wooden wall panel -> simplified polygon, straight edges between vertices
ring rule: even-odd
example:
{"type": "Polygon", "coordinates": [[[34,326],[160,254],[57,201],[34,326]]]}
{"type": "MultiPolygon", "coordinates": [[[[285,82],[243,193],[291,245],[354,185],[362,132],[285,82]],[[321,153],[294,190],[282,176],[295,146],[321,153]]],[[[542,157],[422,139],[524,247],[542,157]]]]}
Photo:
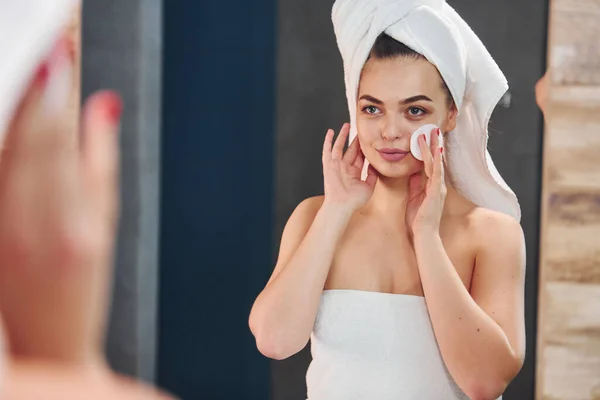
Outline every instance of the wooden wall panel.
{"type": "Polygon", "coordinates": [[[569,400],[600,399],[600,41],[600,0],[553,0],[550,5],[549,74],[549,97],[544,144],[540,263],[540,299],[538,341],[538,360],[536,390],[538,400],[569,400]]]}

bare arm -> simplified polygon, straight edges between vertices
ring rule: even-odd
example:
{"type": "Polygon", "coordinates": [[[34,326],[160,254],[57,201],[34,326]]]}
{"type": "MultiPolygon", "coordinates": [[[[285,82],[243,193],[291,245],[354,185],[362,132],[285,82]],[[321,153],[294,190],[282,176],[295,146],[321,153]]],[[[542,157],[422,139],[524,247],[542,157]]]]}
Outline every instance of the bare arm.
{"type": "Polygon", "coordinates": [[[477,229],[478,242],[483,243],[478,251],[470,294],[463,284],[446,253],[438,234],[432,232],[415,235],[415,250],[430,317],[441,352],[451,374],[457,383],[472,400],[489,400],[498,398],[523,365],[525,346],[524,321],[524,290],[525,254],[522,230],[517,222],[508,217],[496,215],[491,219],[494,229],[489,229],[489,218],[485,228],[477,229]]]}
{"type": "Polygon", "coordinates": [[[332,149],[333,131],[329,130],[324,141],[323,152],[323,168],[325,192],[325,197],[308,199],[299,205],[288,222],[283,234],[278,262],[270,281],[256,300],[252,309],[249,322],[250,328],[255,337],[258,349],[267,357],[278,359],[284,359],[296,353],[306,346],[313,328],[321,296],[338,243],[354,211],[363,205],[371,196],[376,180],[375,172],[371,170],[365,181],[361,181],[361,170],[365,160],[356,139],[343,155],[343,148],[349,133],[349,125],[345,124],[332,149]]]}
{"type": "Polygon", "coordinates": [[[347,213],[323,205],[323,197],[307,199],[299,205],[290,218],[284,230],[277,265],[268,284],[256,300],[252,309],[249,322],[251,330],[256,340],[258,348],[265,356],[276,359],[284,359],[303,349],[309,340],[324,287],[337,244],[346,227],[350,217],[347,213]]]}

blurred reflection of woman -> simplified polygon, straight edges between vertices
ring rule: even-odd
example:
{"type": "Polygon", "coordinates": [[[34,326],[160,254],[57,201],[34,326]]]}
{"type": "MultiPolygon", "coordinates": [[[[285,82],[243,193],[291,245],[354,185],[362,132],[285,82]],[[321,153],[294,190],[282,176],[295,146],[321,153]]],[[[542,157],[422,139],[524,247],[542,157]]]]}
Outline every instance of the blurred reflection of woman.
{"type": "MultiPolygon", "coordinates": [[[[105,399],[124,400],[169,399],[166,395],[114,374],[110,369],[104,355],[104,339],[110,292],[115,234],[118,211],[118,135],[122,107],[119,95],[109,91],[97,92],[87,100],[82,113],[82,132],[80,146],[74,146],[78,136],[67,121],[73,121],[72,103],[67,99],[55,98],[49,103],[46,97],[52,85],[73,73],[73,44],[64,36],[56,45],[50,57],[42,63],[7,130],[0,157],[0,398],[11,400],[54,400],[105,399]]],[[[66,95],[75,91],[59,91],[66,95]]]]}
{"type": "Polygon", "coordinates": [[[517,199],[496,170],[486,150],[489,118],[507,88],[505,78],[481,42],[453,9],[441,0],[337,0],[333,8],[333,23],[343,60],[351,124],[345,124],[335,142],[333,130],[327,132],[323,149],[324,196],[305,199],[292,214],[283,233],[278,261],[270,280],[254,303],[249,322],[259,350],[268,357],[285,360],[311,342],[313,360],[306,376],[309,400],[390,399],[497,399],[522,367],[525,351],[524,308],[525,248],[517,199]],[[425,124],[435,124],[429,146],[422,135],[418,140],[424,161],[419,161],[410,152],[411,134],[425,124]],[[342,150],[348,137],[351,143],[346,151],[342,150]],[[365,159],[369,166],[361,179],[365,159]]]}

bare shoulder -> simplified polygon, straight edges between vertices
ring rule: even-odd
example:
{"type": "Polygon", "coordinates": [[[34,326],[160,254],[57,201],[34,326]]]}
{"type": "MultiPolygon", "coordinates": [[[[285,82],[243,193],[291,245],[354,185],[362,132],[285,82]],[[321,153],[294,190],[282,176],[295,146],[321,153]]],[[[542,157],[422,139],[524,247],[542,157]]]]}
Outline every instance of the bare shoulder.
{"type": "Polygon", "coordinates": [[[509,215],[496,211],[480,207],[476,207],[468,214],[469,222],[472,228],[476,230],[478,234],[498,235],[511,234],[522,234],[522,229],[520,223],[509,215]]]}
{"type": "Polygon", "coordinates": [[[306,199],[299,203],[291,215],[286,224],[282,235],[276,269],[276,273],[278,268],[287,263],[298,247],[306,235],[324,201],[324,196],[314,196],[306,199]]]}
{"type": "Polygon", "coordinates": [[[525,248],[525,243],[523,231],[519,222],[510,216],[503,213],[479,207],[475,207],[468,216],[470,229],[470,234],[477,246],[479,256],[500,256],[500,255],[516,257],[524,262],[525,248]]]}
{"type": "Polygon", "coordinates": [[[312,223],[316,215],[322,206],[324,200],[324,196],[314,196],[306,199],[299,203],[290,217],[286,226],[286,228],[295,228],[293,227],[301,228],[307,225],[310,226],[312,223]]]}

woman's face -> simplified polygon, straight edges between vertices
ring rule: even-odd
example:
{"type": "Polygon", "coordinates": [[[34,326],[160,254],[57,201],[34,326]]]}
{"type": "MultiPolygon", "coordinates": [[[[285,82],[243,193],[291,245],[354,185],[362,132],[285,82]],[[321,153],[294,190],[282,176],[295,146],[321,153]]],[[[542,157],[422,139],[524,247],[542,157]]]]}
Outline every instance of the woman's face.
{"type": "Polygon", "coordinates": [[[449,108],[447,94],[443,88],[442,79],[436,67],[424,59],[417,59],[397,57],[389,59],[369,59],[364,67],[359,88],[357,107],[357,130],[362,150],[367,160],[381,175],[391,178],[407,177],[423,169],[423,163],[414,158],[410,152],[410,135],[417,129],[426,124],[436,124],[445,133],[454,129],[456,124],[456,111],[454,106],[449,108]],[[408,153],[399,161],[392,161],[381,155],[390,149],[397,149],[408,153]]]}

